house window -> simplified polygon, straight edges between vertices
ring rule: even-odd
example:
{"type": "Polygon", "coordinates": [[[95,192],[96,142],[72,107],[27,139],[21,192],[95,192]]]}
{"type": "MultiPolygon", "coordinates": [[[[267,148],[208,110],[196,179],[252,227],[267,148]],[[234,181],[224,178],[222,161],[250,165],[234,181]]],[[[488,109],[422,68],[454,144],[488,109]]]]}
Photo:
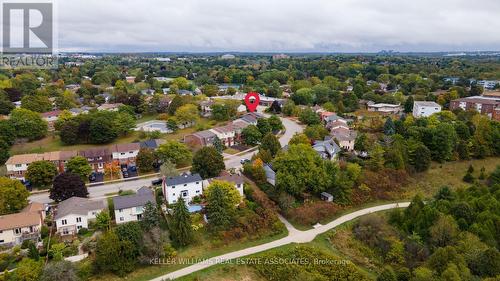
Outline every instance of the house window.
{"type": "Polygon", "coordinates": [[[137,207],[136,208],[136,212],[142,212],[143,211],[143,207],[141,206],[137,207]]]}
{"type": "Polygon", "coordinates": [[[67,220],[65,219],[61,221],[62,226],[63,225],[66,225],[67,224],[67,220]]]}
{"type": "Polygon", "coordinates": [[[124,155],[126,154],[122,152],[121,154],[120,152],[120,155],[124,155]]]}
{"type": "Polygon", "coordinates": [[[0,240],[0,243],[4,243],[4,240],[0,240]]]}
{"type": "Polygon", "coordinates": [[[137,216],[137,220],[141,220],[142,218],[142,214],[138,214],[137,216]]]}
{"type": "Polygon", "coordinates": [[[120,221],[124,221],[124,217],[120,217],[119,219],[120,221]]]}
{"type": "Polygon", "coordinates": [[[133,154],[133,151],[129,151],[129,154],[133,154]]]}
{"type": "Polygon", "coordinates": [[[122,213],[123,211],[123,209],[119,209],[119,212],[122,213]]]}
{"type": "Polygon", "coordinates": [[[181,194],[182,197],[187,197],[188,195],[188,191],[182,191],[181,194]]]}
{"type": "Polygon", "coordinates": [[[69,234],[69,233],[68,229],[63,229],[63,234],[65,235],[69,234]]]}
{"type": "Polygon", "coordinates": [[[175,196],[175,193],[173,193],[173,196],[175,196]]]}
{"type": "Polygon", "coordinates": [[[15,167],[17,168],[19,168],[23,165],[19,164],[16,164],[15,167]]]}
{"type": "Polygon", "coordinates": [[[96,212],[94,211],[93,210],[92,215],[96,215],[96,212]]]}
{"type": "Polygon", "coordinates": [[[196,193],[199,193],[199,190],[196,190],[196,193]]]}
{"type": "Polygon", "coordinates": [[[21,228],[17,228],[15,229],[14,230],[15,234],[21,234],[21,228]]]}
{"type": "Polygon", "coordinates": [[[196,185],[200,184],[198,183],[200,182],[196,182],[196,185]]]}
{"type": "Polygon", "coordinates": [[[79,225],[78,227],[77,225],[77,230],[79,230],[83,227],[79,225]]]}
{"type": "Polygon", "coordinates": [[[184,186],[187,186],[187,184],[184,184],[184,186]]]}
{"type": "Polygon", "coordinates": [[[77,217],[76,220],[77,223],[80,223],[82,221],[81,217],[77,217]]]}
{"type": "Polygon", "coordinates": [[[172,186],[172,189],[176,188],[175,187],[175,186],[176,185],[172,186]]]}

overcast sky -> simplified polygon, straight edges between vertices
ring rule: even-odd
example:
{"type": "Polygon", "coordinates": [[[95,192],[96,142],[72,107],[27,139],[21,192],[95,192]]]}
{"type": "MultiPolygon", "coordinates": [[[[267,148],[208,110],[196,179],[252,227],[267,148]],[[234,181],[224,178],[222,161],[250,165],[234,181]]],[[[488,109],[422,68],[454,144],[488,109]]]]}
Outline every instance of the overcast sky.
{"type": "Polygon", "coordinates": [[[212,51],[228,52],[233,51],[287,52],[369,52],[391,49],[399,51],[457,51],[500,50],[500,1],[496,0],[264,0],[239,1],[233,0],[58,0],[58,12],[59,46],[62,51],[106,51],[110,52],[185,51],[193,52],[212,51]]]}

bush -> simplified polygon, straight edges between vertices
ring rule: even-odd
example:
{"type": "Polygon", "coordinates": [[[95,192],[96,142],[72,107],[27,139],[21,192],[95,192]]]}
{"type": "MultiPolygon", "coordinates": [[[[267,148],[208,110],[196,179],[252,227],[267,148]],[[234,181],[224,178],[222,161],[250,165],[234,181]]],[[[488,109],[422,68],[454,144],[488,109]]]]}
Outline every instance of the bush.
{"type": "Polygon", "coordinates": [[[286,213],[289,218],[294,221],[302,224],[309,225],[313,225],[324,219],[330,218],[336,214],[342,207],[330,202],[320,201],[315,201],[310,203],[306,203],[298,207],[289,209],[286,213]]]}
{"type": "Polygon", "coordinates": [[[89,232],[87,228],[81,228],[78,232],[79,235],[85,235],[89,232]]]}

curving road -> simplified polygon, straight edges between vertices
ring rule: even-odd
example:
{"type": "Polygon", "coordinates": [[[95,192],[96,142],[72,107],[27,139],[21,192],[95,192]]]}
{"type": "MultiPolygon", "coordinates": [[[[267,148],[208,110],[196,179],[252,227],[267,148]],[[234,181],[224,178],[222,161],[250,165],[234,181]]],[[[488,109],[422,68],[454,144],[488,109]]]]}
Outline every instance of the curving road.
{"type": "Polygon", "coordinates": [[[280,218],[287,228],[289,233],[287,237],[264,244],[248,248],[214,257],[170,273],[164,275],[150,280],[151,281],[161,281],[173,279],[188,275],[195,272],[205,269],[213,265],[223,263],[233,259],[239,258],[254,254],[292,243],[305,243],[310,242],[318,235],[328,231],[344,223],[355,219],[361,216],[376,212],[398,208],[405,208],[409,206],[411,202],[405,202],[403,203],[397,203],[381,205],[360,210],[344,215],[329,223],[307,231],[300,231],[296,229],[287,221],[281,217],[280,218]]]}
{"type": "MultiPolygon", "coordinates": [[[[89,187],[88,189],[90,198],[97,199],[102,199],[106,197],[106,194],[117,192],[120,190],[137,190],[143,186],[150,186],[152,178],[146,178],[144,179],[130,180],[126,182],[113,183],[89,187]]],[[[282,146],[286,146],[294,134],[303,131],[303,127],[290,119],[281,118],[283,124],[286,129],[285,133],[280,138],[280,142],[282,146]]],[[[233,155],[226,158],[225,161],[226,169],[241,167],[240,161],[243,159],[249,159],[257,152],[250,152],[240,155],[233,155]]],[[[53,201],[48,197],[48,193],[40,193],[38,194],[33,194],[28,198],[32,201],[42,203],[49,203],[53,201]]]]}

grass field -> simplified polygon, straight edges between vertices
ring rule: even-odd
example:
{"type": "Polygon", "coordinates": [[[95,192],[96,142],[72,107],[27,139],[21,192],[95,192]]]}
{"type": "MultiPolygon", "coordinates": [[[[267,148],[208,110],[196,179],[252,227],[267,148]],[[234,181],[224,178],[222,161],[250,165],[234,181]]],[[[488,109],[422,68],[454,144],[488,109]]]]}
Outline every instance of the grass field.
{"type": "Polygon", "coordinates": [[[469,186],[470,184],[463,182],[462,179],[471,164],[474,168],[474,175],[476,178],[479,176],[481,168],[484,167],[487,175],[493,171],[500,163],[500,157],[491,157],[493,158],[471,160],[467,161],[459,161],[449,162],[441,164],[437,163],[433,163],[430,169],[426,172],[414,175],[409,185],[404,188],[404,193],[402,194],[402,198],[411,198],[418,193],[420,193],[427,197],[431,196],[443,186],[448,186],[454,189],[459,188],[463,188],[469,186]]]}

